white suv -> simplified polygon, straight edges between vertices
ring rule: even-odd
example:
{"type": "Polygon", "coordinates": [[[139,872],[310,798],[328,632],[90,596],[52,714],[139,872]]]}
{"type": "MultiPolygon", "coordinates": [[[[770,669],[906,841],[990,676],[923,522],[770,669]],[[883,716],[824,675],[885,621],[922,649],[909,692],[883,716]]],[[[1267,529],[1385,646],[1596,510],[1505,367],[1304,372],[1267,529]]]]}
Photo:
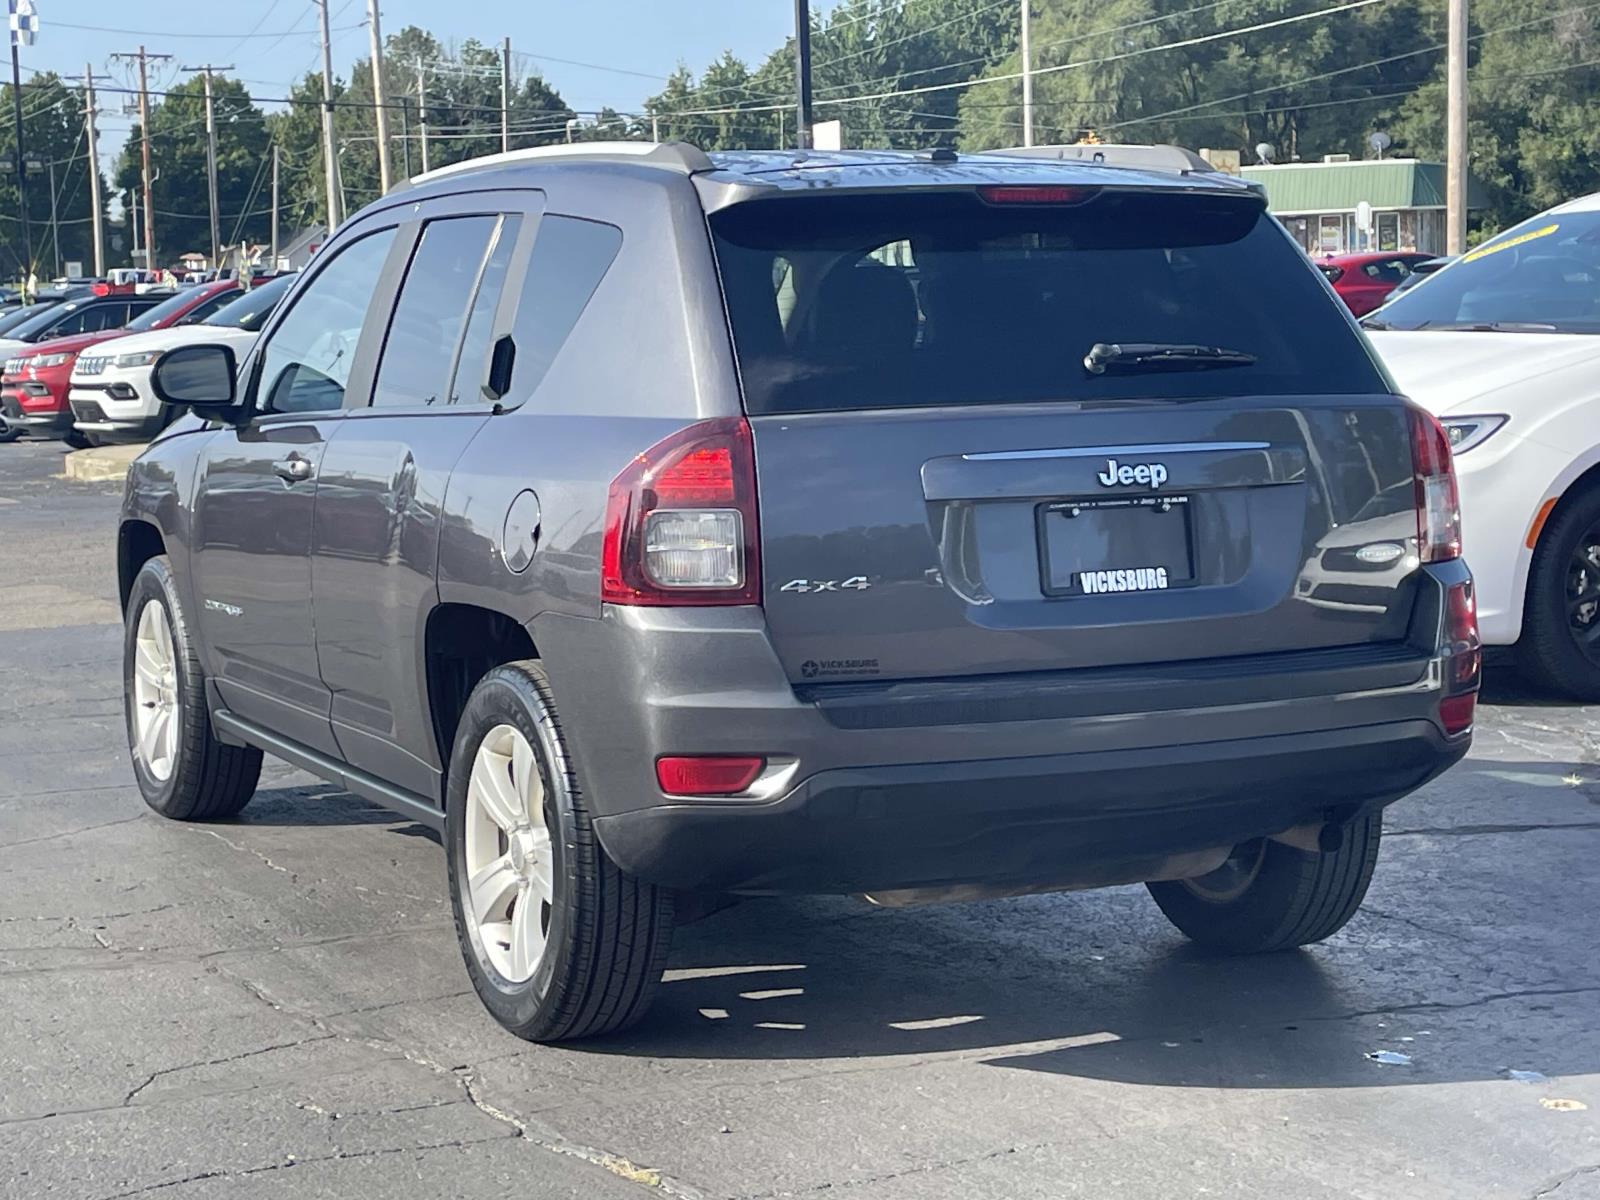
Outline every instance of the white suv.
{"type": "Polygon", "coordinates": [[[186,344],[228,344],[242,358],[294,277],[283,276],[264,283],[221,308],[201,322],[117,338],[79,356],[72,372],[68,396],[76,429],[104,441],[142,440],[155,434],[170,418],[173,410],[163,408],[150,387],[153,365],[165,351],[186,344]]]}
{"type": "Polygon", "coordinates": [[[1516,645],[1522,669],[1544,685],[1584,699],[1600,700],[1600,193],[1561,205],[1497,236],[1390,302],[1362,322],[1402,392],[1432,411],[1449,431],[1457,461],[1466,554],[1475,576],[1481,637],[1487,645],[1516,645]]]}

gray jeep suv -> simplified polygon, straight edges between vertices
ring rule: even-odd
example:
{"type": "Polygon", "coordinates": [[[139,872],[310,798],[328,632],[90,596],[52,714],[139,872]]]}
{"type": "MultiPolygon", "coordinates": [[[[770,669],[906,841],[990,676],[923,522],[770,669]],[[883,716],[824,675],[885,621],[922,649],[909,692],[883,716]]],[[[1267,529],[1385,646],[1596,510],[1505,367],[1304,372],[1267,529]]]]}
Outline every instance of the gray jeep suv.
{"type": "Polygon", "coordinates": [[[117,552],[126,619],[126,716],[138,785],[157,812],[188,821],[236,815],[250,799],[266,751],[442,831],[459,938],[474,986],[495,1017],[523,1038],[564,1040],[619,1029],[642,1015],[662,972],[675,915],[706,910],[708,895],[854,893],[890,905],[1140,882],[1191,939],[1236,953],[1299,946],[1337,931],[1362,901],[1378,852],[1381,810],[1461,758],[1469,741],[1480,659],[1447,443],[1433,419],[1399,399],[1338,301],[1249,188],[1218,176],[944,153],[704,153],[683,145],[617,144],[511,153],[434,171],[356,214],[324,247],[239,364],[223,345],[172,349],[154,371],[161,399],[191,409],[136,462],[128,481],[117,552]]]}

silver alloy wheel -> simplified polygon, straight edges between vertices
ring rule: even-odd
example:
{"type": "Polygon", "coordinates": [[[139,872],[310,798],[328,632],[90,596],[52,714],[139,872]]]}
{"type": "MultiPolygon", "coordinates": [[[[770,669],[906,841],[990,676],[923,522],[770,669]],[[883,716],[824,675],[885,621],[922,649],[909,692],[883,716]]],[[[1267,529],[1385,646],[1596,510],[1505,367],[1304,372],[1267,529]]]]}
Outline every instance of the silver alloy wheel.
{"type": "Polygon", "coordinates": [[[175,656],[171,630],[164,604],[153,598],[142,609],[137,627],[133,668],[133,686],[135,751],[151,776],[162,783],[169,779],[175,766],[180,718],[175,656]]]}
{"type": "Polygon", "coordinates": [[[523,983],[532,977],[544,955],[554,899],[554,853],[545,813],[545,791],[533,749],[524,735],[509,723],[492,727],[479,745],[468,783],[465,811],[465,892],[462,905],[475,925],[489,965],[511,983],[523,983]]]}
{"type": "Polygon", "coordinates": [[[1223,864],[1204,875],[1182,880],[1183,886],[1200,899],[1213,903],[1225,903],[1239,899],[1258,878],[1265,855],[1266,839],[1256,839],[1235,847],[1223,864]]]}

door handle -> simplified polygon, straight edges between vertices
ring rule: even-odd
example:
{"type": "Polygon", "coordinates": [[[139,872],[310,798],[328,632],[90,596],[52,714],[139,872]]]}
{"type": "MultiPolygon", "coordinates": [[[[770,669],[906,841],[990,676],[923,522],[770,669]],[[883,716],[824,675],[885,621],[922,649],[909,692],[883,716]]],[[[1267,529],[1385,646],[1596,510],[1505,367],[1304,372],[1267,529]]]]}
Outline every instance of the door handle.
{"type": "Polygon", "coordinates": [[[275,474],[284,480],[291,483],[307,480],[313,475],[313,465],[309,460],[296,456],[274,462],[272,468],[275,474]]]}

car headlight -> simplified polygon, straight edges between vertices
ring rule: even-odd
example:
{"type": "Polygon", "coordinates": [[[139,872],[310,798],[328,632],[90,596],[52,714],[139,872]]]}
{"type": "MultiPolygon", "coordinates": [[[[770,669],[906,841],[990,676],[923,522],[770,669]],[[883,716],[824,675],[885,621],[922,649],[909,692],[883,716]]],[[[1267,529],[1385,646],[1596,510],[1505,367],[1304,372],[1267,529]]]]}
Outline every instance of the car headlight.
{"type": "Polygon", "coordinates": [[[56,353],[36,356],[27,361],[33,368],[45,368],[59,366],[71,362],[75,356],[70,353],[56,353]]]}
{"type": "Polygon", "coordinates": [[[23,369],[24,359],[18,357],[6,359],[3,368],[0,369],[5,375],[16,375],[23,369]]]}
{"type": "Polygon", "coordinates": [[[128,368],[145,366],[154,362],[160,355],[161,351],[147,351],[120,355],[115,358],[114,365],[118,368],[128,368]]]}
{"type": "Polygon", "coordinates": [[[1509,418],[1504,415],[1485,415],[1481,416],[1453,416],[1440,418],[1440,422],[1447,434],[1453,454],[1459,455],[1481,444],[1506,424],[1509,418]]]}

